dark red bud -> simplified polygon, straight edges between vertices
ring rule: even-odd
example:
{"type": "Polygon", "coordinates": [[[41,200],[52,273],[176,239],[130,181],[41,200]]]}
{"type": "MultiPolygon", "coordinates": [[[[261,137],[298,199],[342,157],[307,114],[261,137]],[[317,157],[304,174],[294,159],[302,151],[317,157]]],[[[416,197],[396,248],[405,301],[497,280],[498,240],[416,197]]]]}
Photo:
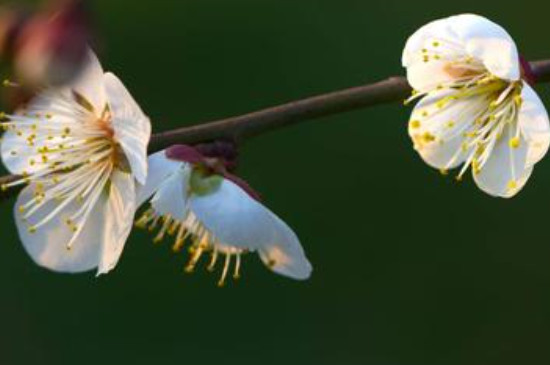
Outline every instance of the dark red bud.
{"type": "Polygon", "coordinates": [[[200,164],[205,162],[205,156],[200,153],[196,148],[186,145],[174,145],[166,149],[165,153],[166,157],[172,160],[178,161],[185,162],[196,165],[196,164],[200,164]]]}
{"type": "Polygon", "coordinates": [[[207,157],[215,158],[221,160],[227,170],[232,171],[237,167],[238,151],[235,143],[230,141],[222,141],[218,140],[213,142],[208,143],[200,144],[194,147],[202,154],[207,157]]]}

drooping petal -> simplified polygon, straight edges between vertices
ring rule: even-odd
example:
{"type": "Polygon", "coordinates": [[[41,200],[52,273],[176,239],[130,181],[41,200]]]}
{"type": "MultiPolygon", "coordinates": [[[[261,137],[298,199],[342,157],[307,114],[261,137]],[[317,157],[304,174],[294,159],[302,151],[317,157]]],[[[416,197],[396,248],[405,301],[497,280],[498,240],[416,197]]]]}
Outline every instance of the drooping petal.
{"type": "Polygon", "coordinates": [[[482,66],[493,75],[504,80],[514,81],[519,80],[521,72],[518,52],[515,44],[511,37],[502,27],[483,17],[471,14],[464,14],[434,21],[422,27],[413,34],[406,43],[402,58],[402,65],[407,68],[407,75],[409,82],[414,89],[424,92],[431,90],[436,86],[481,71],[479,67],[482,66]]]}
{"type": "Polygon", "coordinates": [[[158,214],[168,216],[168,215],[177,220],[182,221],[186,218],[187,212],[188,191],[189,187],[189,180],[191,173],[191,166],[182,163],[182,166],[174,173],[167,178],[164,183],[161,184],[151,201],[152,206],[158,214]]]}
{"type": "Polygon", "coordinates": [[[189,200],[190,208],[200,222],[224,245],[254,251],[258,250],[262,258],[276,272],[299,279],[304,279],[310,276],[311,267],[305,256],[297,238],[287,225],[275,216],[265,207],[256,201],[234,183],[224,179],[217,191],[206,195],[192,195],[189,200]]]}
{"type": "Polygon", "coordinates": [[[112,116],[112,125],[115,133],[115,137],[121,145],[128,160],[133,174],[139,183],[145,184],[147,176],[147,148],[151,135],[151,124],[149,119],[143,112],[139,106],[119,79],[113,73],[106,73],[104,77],[104,81],[112,116]]]}
{"type": "Polygon", "coordinates": [[[279,274],[300,280],[304,280],[309,278],[312,271],[312,267],[306,256],[298,238],[288,225],[270,211],[271,214],[275,231],[276,231],[275,238],[271,243],[264,244],[259,250],[259,254],[263,262],[271,269],[279,274]]]}
{"type": "Polygon", "coordinates": [[[468,151],[463,148],[464,134],[469,132],[479,112],[487,107],[487,103],[477,97],[454,99],[450,98],[453,92],[452,90],[442,90],[431,93],[420,101],[415,107],[409,122],[409,134],[413,141],[416,149],[424,161],[431,166],[438,169],[453,169],[464,162],[468,151]]]}
{"type": "Polygon", "coordinates": [[[164,183],[174,174],[178,172],[185,165],[181,162],[172,160],[167,158],[164,151],[160,151],[149,156],[148,161],[148,168],[149,172],[147,176],[146,183],[137,187],[137,206],[139,207],[149,199],[160,187],[164,183]]]}
{"type": "Polygon", "coordinates": [[[104,223],[104,230],[105,234],[101,248],[97,275],[105,274],[112,270],[118,262],[127,239],[133,226],[133,222],[136,209],[136,203],[135,182],[131,174],[121,172],[115,170],[111,176],[111,182],[104,206],[104,213],[102,218],[104,223]]]}
{"type": "Polygon", "coordinates": [[[518,121],[521,132],[528,145],[527,165],[532,165],[541,160],[547,152],[550,145],[550,124],[548,114],[544,105],[534,90],[525,82],[522,91],[522,105],[519,112],[518,121]]]}
{"type": "Polygon", "coordinates": [[[507,198],[512,197],[520,191],[526,183],[532,172],[533,166],[528,164],[528,158],[529,148],[523,137],[517,147],[512,147],[509,142],[514,137],[513,128],[510,126],[505,126],[501,137],[496,144],[486,162],[478,173],[474,173],[474,179],[478,187],[485,192],[493,196],[507,198]]]}

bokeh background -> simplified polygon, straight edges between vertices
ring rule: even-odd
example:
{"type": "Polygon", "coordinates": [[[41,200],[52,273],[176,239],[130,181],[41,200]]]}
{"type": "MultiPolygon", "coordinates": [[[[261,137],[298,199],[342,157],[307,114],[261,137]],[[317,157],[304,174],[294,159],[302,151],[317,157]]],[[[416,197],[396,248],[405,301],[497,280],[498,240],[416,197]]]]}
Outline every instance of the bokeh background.
{"type": "MultiPolygon", "coordinates": [[[[12,221],[12,200],[0,205],[0,365],[185,364],[264,364],[489,365],[550,363],[550,158],[540,163],[525,190],[512,201],[499,200],[483,195],[468,178],[460,184],[426,167],[413,150],[405,130],[409,109],[396,104],[326,118],[258,137],[242,146],[240,172],[265,198],[265,203],[288,222],[299,235],[316,271],[309,282],[295,282],[272,274],[251,254],[245,260],[242,279],[220,290],[215,284],[218,277],[201,270],[192,276],[183,274],[185,256],[172,254],[167,243],[154,247],[147,232],[134,231],[115,272],[96,279],[93,273],[72,276],[53,274],[34,265],[21,247],[12,221]]],[[[90,0],[96,19],[99,51],[106,69],[117,72],[152,119],[155,131],[240,114],[302,97],[374,81],[402,72],[399,58],[406,37],[429,20],[461,12],[478,12],[507,27],[528,59],[550,58],[550,42],[545,31],[550,3],[541,0],[505,1],[299,0],[90,0]]],[[[549,88],[538,87],[544,99],[550,101],[549,88]]]]}

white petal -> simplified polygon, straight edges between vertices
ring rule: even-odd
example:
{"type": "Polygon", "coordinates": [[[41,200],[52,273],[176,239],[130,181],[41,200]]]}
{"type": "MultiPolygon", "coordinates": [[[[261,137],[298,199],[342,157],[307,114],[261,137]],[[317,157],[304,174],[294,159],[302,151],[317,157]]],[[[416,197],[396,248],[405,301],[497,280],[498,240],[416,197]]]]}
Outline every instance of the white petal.
{"type": "Polygon", "coordinates": [[[431,57],[428,63],[424,61],[424,50],[433,48],[430,43],[435,39],[446,38],[453,39],[455,36],[447,19],[440,19],[427,24],[415,32],[408,40],[405,46],[402,57],[402,65],[407,68],[407,76],[409,83],[414,89],[422,92],[426,92],[432,90],[437,86],[454,80],[454,76],[446,71],[447,62],[437,60],[431,57]]]}
{"type": "Polygon", "coordinates": [[[521,75],[521,70],[518,51],[515,43],[507,31],[497,24],[483,17],[470,14],[466,14],[457,17],[455,29],[460,39],[462,39],[466,46],[466,50],[469,55],[481,60],[490,73],[499,78],[510,81],[516,81],[520,79],[521,75]]]}
{"type": "MultiPolygon", "coordinates": [[[[78,123],[78,119],[77,112],[69,109],[61,103],[62,94],[58,91],[49,90],[42,93],[35,97],[26,110],[27,113],[18,112],[11,118],[17,125],[15,130],[11,128],[4,133],[0,147],[3,161],[7,169],[14,174],[20,175],[25,172],[32,173],[44,167],[41,163],[42,159],[42,155],[38,152],[38,147],[47,147],[51,151],[56,150],[60,143],[65,142],[60,135],[53,135],[48,125],[51,123],[45,116],[55,110],[64,110],[64,115],[55,114],[55,122],[67,124],[78,123]],[[39,139],[38,143],[30,143],[29,139],[31,135],[39,139]],[[31,164],[32,160],[36,164],[31,164]]],[[[56,153],[51,152],[47,155],[51,159],[58,157],[56,153]]]]}
{"type": "Polygon", "coordinates": [[[63,88],[67,90],[69,98],[73,96],[69,93],[73,90],[85,97],[92,105],[97,116],[101,115],[106,105],[106,95],[103,80],[104,71],[95,53],[90,49],[87,55],[87,59],[83,69],[78,77],[68,85],[63,88]]]}
{"type": "Polygon", "coordinates": [[[112,123],[115,133],[115,137],[121,145],[127,157],[136,180],[142,184],[145,184],[147,173],[147,148],[151,135],[151,124],[149,119],[143,112],[139,106],[119,79],[111,73],[106,73],[104,77],[104,81],[110,107],[112,114],[112,123]]]}
{"type": "Polygon", "coordinates": [[[502,136],[495,146],[491,154],[486,163],[482,166],[481,170],[478,174],[474,174],[474,179],[479,188],[490,195],[505,198],[510,198],[519,192],[523,187],[532,173],[533,167],[527,164],[528,148],[526,141],[522,139],[518,148],[512,148],[509,142],[513,135],[507,126],[502,136]]]}
{"type": "Polygon", "coordinates": [[[176,161],[166,158],[165,152],[164,150],[148,156],[148,168],[149,172],[147,176],[146,183],[143,185],[138,185],[137,198],[137,206],[139,207],[144,203],[159,189],[162,184],[174,174],[181,170],[185,164],[182,162],[176,161]]]}
{"type": "Polygon", "coordinates": [[[104,207],[103,221],[105,234],[101,251],[97,275],[105,274],[112,270],[118,262],[127,239],[133,226],[133,222],[136,209],[136,203],[135,182],[132,175],[118,171],[114,171],[111,177],[110,189],[108,193],[107,201],[104,207]]]}
{"type": "Polygon", "coordinates": [[[550,124],[548,114],[544,105],[534,90],[526,83],[524,83],[522,94],[523,103],[519,111],[518,122],[523,136],[528,144],[528,149],[527,164],[532,165],[541,160],[547,152],[550,145],[550,124]]]}
{"type": "Polygon", "coordinates": [[[434,21],[422,27],[411,36],[407,42],[404,50],[402,60],[403,66],[407,68],[409,82],[414,89],[421,91],[428,91],[438,84],[452,80],[455,76],[446,71],[447,64],[444,59],[450,60],[464,58],[469,56],[481,63],[492,74],[502,79],[513,81],[519,80],[521,72],[519,58],[516,45],[508,33],[500,26],[483,17],[471,14],[464,14],[434,21]],[[440,52],[443,56],[441,61],[430,58],[429,62],[424,62],[423,50],[440,52]],[[439,46],[434,46],[434,41],[439,46]]]}
{"type": "Polygon", "coordinates": [[[409,134],[412,139],[418,152],[426,163],[435,168],[442,169],[452,169],[463,163],[467,155],[461,148],[465,140],[464,133],[471,131],[472,125],[476,118],[476,113],[489,106],[480,98],[472,97],[444,102],[444,107],[438,104],[453,92],[448,90],[442,90],[431,93],[422,99],[414,108],[409,124],[409,134]]]}
{"type": "MultiPolygon", "coordinates": [[[[71,204],[48,223],[40,228],[36,233],[29,233],[27,224],[22,220],[22,216],[17,207],[27,202],[31,197],[34,191],[34,186],[30,185],[21,192],[15,206],[15,220],[23,246],[31,257],[38,265],[57,272],[75,273],[89,271],[97,267],[99,263],[105,230],[104,207],[107,202],[105,196],[101,197],[92,211],[72,249],[68,252],[67,245],[75,233],[65,224],[65,220],[81,207],[76,203],[71,204]]],[[[57,204],[53,201],[48,203],[32,217],[34,222],[40,220],[56,208],[57,204]]]]}
{"type": "MultiPolygon", "coordinates": [[[[34,185],[27,186],[20,194],[15,207],[15,219],[20,238],[26,251],[38,265],[57,272],[76,273],[89,271],[99,267],[98,273],[103,273],[112,268],[117,261],[133,221],[133,214],[129,214],[133,203],[128,195],[134,190],[128,185],[121,184],[118,178],[115,178],[112,188],[115,192],[111,195],[102,193],[73,243],[71,250],[67,250],[67,245],[74,237],[74,233],[65,223],[66,219],[80,209],[81,205],[75,202],[70,204],[34,234],[29,233],[28,224],[23,221],[22,214],[18,211],[19,207],[30,199],[34,191],[34,185]]],[[[57,202],[51,201],[33,215],[32,222],[39,221],[57,207],[57,202]]]]}
{"type": "Polygon", "coordinates": [[[262,260],[269,268],[278,273],[295,279],[302,280],[308,279],[311,275],[312,267],[306,256],[298,238],[288,225],[275,215],[270,212],[273,219],[273,224],[276,231],[275,238],[269,243],[265,244],[259,250],[259,254],[262,260]]]}
{"type": "Polygon", "coordinates": [[[187,204],[189,180],[192,168],[185,164],[180,167],[174,174],[170,175],[160,187],[152,199],[151,204],[157,213],[164,215],[170,215],[175,219],[182,221],[186,218],[187,212],[187,204]]]}
{"type": "Polygon", "coordinates": [[[38,165],[30,166],[30,160],[40,161],[41,156],[37,152],[36,147],[30,147],[25,137],[19,136],[13,130],[7,130],[2,137],[2,142],[0,145],[3,163],[10,173],[18,175],[22,175],[24,173],[32,173],[41,167],[38,165]]]}
{"type": "Polygon", "coordinates": [[[253,199],[239,187],[230,181],[224,179],[221,185],[217,191],[203,196],[192,195],[190,199],[190,208],[198,219],[223,245],[234,246],[242,249],[259,250],[261,257],[266,261],[274,260],[272,269],[278,273],[298,279],[308,278],[311,271],[311,266],[308,262],[297,238],[287,225],[275,216],[265,207],[253,199]]]}

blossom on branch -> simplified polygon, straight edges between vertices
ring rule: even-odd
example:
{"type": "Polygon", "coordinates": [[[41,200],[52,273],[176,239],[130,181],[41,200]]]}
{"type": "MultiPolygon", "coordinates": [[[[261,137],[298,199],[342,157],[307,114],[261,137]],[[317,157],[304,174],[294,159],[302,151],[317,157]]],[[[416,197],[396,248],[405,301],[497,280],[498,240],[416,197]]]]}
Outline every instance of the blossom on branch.
{"type": "Polygon", "coordinates": [[[434,21],[422,27],[409,38],[404,49],[402,62],[407,71],[408,81],[415,91],[409,101],[420,99],[413,112],[409,124],[409,133],[419,154],[427,164],[444,172],[462,165],[458,179],[471,167],[474,180],[480,189],[493,196],[509,198],[518,193],[527,181],[535,165],[546,153],[550,144],[550,126],[548,116],[543,104],[528,82],[531,75],[528,64],[521,61],[515,43],[503,28],[481,16],[465,14],[434,21]]]}
{"type": "Polygon", "coordinates": [[[116,265],[132,226],[136,207],[136,185],[145,183],[147,176],[147,148],[151,132],[150,122],[118,78],[111,73],[105,73],[95,55],[89,50],[86,66],[79,78],[65,87],[47,88],[14,114],[6,116],[2,126],[6,129],[1,147],[2,160],[10,172],[24,177],[3,187],[3,191],[17,184],[28,184],[19,195],[15,208],[15,221],[24,247],[36,263],[51,270],[62,272],[82,272],[97,268],[98,274],[107,273],[116,265]]]}
{"type": "Polygon", "coordinates": [[[185,271],[192,272],[203,254],[210,253],[210,261],[207,267],[210,271],[214,270],[218,261],[223,261],[221,276],[217,284],[223,286],[231,269],[234,279],[240,277],[241,255],[248,252],[257,251],[265,265],[275,272],[299,280],[308,279],[312,270],[298,239],[292,230],[286,224],[263,205],[257,201],[257,196],[244,181],[226,172],[223,162],[217,159],[205,156],[196,149],[188,146],[178,145],[157,153],[149,157],[150,174],[145,185],[138,193],[138,203],[144,202],[152,196],[150,207],[135,224],[140,227],[158,231],[154,241],[159,243],[167,235],[174,236],[173,250],[177,252],[183,249],[188,241],[190,257],[185,271]]]}

